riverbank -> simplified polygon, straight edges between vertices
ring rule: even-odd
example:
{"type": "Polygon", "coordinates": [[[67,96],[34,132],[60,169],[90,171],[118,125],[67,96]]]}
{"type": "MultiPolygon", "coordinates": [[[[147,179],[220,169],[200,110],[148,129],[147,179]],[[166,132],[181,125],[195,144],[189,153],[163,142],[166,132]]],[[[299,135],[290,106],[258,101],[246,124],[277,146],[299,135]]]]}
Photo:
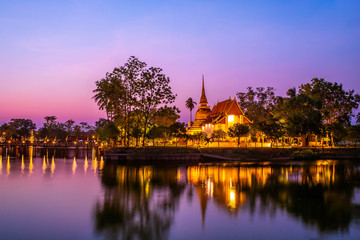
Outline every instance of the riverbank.
{"type": "Polygon", "coordinates": [[[360,148],[203,148],[199,149],[195,148],[173,147],[150,147],[148,148],[119,148],[110,150],[105,152],[105,160],[108,161],[124,164],[194,164],[208,162],[234,162],[238,161],[247,162],[281,162],[311,160],[319,159],[348,160],[360,160],[360,148]]]}

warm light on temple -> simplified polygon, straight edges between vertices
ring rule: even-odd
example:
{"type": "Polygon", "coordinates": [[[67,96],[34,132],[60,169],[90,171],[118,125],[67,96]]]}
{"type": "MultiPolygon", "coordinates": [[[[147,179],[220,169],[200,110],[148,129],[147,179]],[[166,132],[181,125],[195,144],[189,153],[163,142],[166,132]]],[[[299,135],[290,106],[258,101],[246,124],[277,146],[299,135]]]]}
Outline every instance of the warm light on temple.
{"type": "Polygon", "coordinates": [[[228,121],[229,123],[234,122],[234,115],[229,115],[228,117],[228,121]]]}

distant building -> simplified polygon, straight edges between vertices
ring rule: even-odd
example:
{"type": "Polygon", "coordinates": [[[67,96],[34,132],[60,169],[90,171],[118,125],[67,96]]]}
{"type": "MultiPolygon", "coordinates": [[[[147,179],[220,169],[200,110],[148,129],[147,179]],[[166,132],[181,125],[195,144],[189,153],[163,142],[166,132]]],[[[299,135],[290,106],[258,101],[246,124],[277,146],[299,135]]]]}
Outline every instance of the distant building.
{"type": "Polygon", "coordinates": [[[202,91],[200,101],[200,105],[195,115],[195,119],[193,124],[189,128],[188,132],[191,134],[195,134],[199,132],[204,132],[209,135],[215,130],[223,129],[226,133],[230,127],[237,123],[244,124],[252,123],[245,115],[235,98],[231,100],[231,96],[228,100],[216,103],[211,111],[210,106],[206,105],[208,104],[205,92],[204,81],[204,75],[202,78],[202,91]]]}

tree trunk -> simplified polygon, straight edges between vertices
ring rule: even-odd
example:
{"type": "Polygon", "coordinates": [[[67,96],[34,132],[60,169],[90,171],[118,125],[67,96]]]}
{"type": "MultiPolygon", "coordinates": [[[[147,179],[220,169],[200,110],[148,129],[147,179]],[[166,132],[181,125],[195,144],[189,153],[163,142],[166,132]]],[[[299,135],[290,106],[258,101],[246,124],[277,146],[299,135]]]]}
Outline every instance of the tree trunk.
{"type": "Polygon", "coordinates": [[[146,133],[147,129],[148,119],[149,118],[145,117],[144,129],[143,138],[143,144],[142,142],[143,147],[145,147],[145,143],[146,133]]]}
{"type": "Polygon", "coordinates": [[[302,136],[301,137],[302,143],[302,147],[307,147],[307,142],[306,139],[307,141],[306,137],[307,139],[306,135],[302,136]]]}

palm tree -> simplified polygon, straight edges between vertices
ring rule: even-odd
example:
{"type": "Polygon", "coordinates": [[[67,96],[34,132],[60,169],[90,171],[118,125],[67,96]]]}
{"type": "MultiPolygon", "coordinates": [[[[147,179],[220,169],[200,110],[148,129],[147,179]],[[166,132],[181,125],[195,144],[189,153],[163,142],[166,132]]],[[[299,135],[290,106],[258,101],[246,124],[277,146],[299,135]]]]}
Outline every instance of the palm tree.
{"type": "Polygon", "coordinates": [[[186,108],[190,109],[190,122],[192,122],[192,111],[197,103],[196,103],[191,97],[187,99],[186,102],[186,108]]]}
{"type": "Polygon", "coordinates": [[[93,98],[99,107],[100,110],[106,110],[107,116],[112,122],[120,105],[119,100],[120,95],[121,91],[121,87],[119,82],[116,78],[109,74],[107,74],[106,78],[96,82],[97,89],[93,90],[94,95],[93,98]]]}

